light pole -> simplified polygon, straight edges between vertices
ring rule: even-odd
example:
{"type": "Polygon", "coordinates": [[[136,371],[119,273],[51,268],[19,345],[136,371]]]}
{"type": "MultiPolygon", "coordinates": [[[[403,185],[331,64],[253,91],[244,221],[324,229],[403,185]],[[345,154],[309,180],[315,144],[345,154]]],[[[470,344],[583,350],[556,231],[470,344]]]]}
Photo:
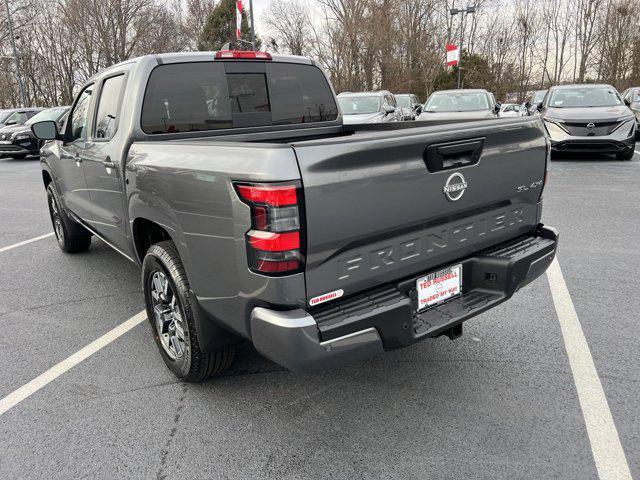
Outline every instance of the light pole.
{"type": "Polygon", "coordinates": [[[8,3],[8,0],[5,0],[5,4],[7,16],[8,26],[12,49],[13,53],[13,57],[15,62],[16,74],[18,83],[20,99],[22,107],[26,107],[26,98],[20,70],[20,66],[15,41],[11,16],[8,3]]]}
{"type": "Polygon", "coordinates": [[[251,38],[251,42],[253,45],[255,50],[255,36],[254,17],[253,0],[249,0],[250,18],[251,38]]]}
{"type": "Polygon", "coordinates": [[[461,87],[461,65],[462,51],[464,36],[464,20],[465,14],[475,13],[476,9],[475,6],[469,6],[463,9],[451,8],[450,11],[451,17],[459,14],[461,15],[460,30],[460,40],[458,61],[457,68],[458,66],[457,81],[457,88],[460,89],[461,87]]]}

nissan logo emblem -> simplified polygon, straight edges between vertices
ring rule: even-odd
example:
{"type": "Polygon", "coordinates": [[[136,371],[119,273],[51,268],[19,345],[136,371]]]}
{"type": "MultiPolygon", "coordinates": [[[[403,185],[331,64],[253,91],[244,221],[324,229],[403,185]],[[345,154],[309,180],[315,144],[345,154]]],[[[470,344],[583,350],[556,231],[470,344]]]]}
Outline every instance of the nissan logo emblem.
{"type": "Polygon", "coordinates": [[[585,126],[588,127],[586,128],[590,130],[595,128],[595,124],[593,123],[589,123],[585,126]]]}
{"type": "Polygon", "coordinates": [[[451,175],[447,180],[443,188],[443,191],[447,199],[451,201],[456,201],[460,199],[463,195],[468,185],[464,177],[461,173],[456,172],[451,175]]]}

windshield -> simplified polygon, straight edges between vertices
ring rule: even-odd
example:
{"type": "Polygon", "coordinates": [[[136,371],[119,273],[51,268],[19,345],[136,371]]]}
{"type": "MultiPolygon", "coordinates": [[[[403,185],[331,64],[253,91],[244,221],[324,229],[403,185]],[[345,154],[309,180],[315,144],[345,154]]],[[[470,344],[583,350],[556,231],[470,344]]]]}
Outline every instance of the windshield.
{"type": "Polygon", "coordinates": [[[585,88],[578,87],[574,88],[564,88],[552,92],[548,106],[555,108],[576,108],[599,107],[608,107],[620,105],[622,104],[616,91],[611,87],[593,87],[585,88]]]}
{"type": "Polygon", "coordinates": [[[442,92],[432,94],[427,101],[425,105],[425,111],[432,112],[459,112],[472,111],[489,110],[490,108],[487,96],[484,92],[442,92]]]}
{"type": "Polygon", "coordinates": [[[52,108],[40,112],[25,122],[25,125],[31,125],[38,122],[45,121],[58,121],[61,116],[63,115],[66,110],[65,108],[52,108]]]}
{"type": "Polygon", "coordinates": [[[24,123],[28,118],[27,114],[24,112],[14,112],[11,114],[5,119],[5,123],[8,123],[13,122],[13,124],[20,125],[24,123]]]}
{"type": "Polygon", "coordinates": [[[540,103],[542,102],[547,91],[546,90],[542,91],[536,91],[532,99],[532,103],[535,104],[540,103]]]}
{"type": "Polygon", "coordinates": [[[400,107],[407,108],[411,108],[411,103],[410,96],[408,95],[401,95],[395,97],[397,102],[397,105],[400,107]]]}
{"type": "Polygon", "coordinates": [[[339,97],[338,101],[343,115],[348,115],[369,114],[378,112],[380,105],[380,96],[349,96],[347,97],[339,97]]]}

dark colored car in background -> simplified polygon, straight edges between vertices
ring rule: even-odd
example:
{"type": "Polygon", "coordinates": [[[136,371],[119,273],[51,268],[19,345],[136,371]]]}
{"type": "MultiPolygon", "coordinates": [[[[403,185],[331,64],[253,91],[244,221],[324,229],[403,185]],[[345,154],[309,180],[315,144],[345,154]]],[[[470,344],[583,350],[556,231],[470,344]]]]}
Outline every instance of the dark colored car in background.
{"type": "Polygon", "coordinates": [[[396,101],[398,106],[404,110],[410,110],[412,117],[410,120],[414,120],[422,111],[422,104],[417,96],[413,94],[395,94],[396,101]]]}
{"type": "Polygon", "coordinates": [[[52,120],[56,122],[61,129],[64,117],[70,107],[55,107],[49,109],[43,110],[34,115],[23,124],[8,125],[0,129],[0,157],[7,156],[15,158],[23,158],[29,155],[37,155],[44,142],[36,138],[31,129],[31,125],[36,122],[52,120]]]}
{"type": "Polygon", "coordinates": [[[627,89],[623,92],[622,97],[624,102],[629,108],[633,113],[636,119],[637,128],[636,131],[636,139],[640,138],[640,87],[632,87],[627,89]]]}
{"type": "Polygon", "coordinates": [[[40,111],[44,109],[41,108],[14,108],[16,109],[0,110],[0,133],[6,126],[19,125],[24,124],[27,120],[40,111]]]}
{"type": "Polygon", "coordinates": [[[569,85],[555,86],[550,88],[539,111],[551,142],[552,152],[601,153],[615,154],[619,160],[631,160],[634,154],[636,126],[636,117],[622,100],[616,89],[609,85],[569,85]]]}
{"type": "Polygon", "coordinates": [[[548,90],[539,90],[535,91],[531,97],[525,104],[529,114],[530,115],[536,114],[538,112],[538,108],[542,105],[543,101],[548,90]]]}
{"type": "Polygon", "coordinates": [[[0,127],[1,129],[4,125],[5,120],[13,113],[13,110],[7,109],[3,109],[1,110],[0,111],[0,127]]]}
{"type": "Polygon", "coordinates": [[[455,121],[476,120],[496,118],[500,109],[501,105],[495,101],[493,94],[483,89],[457,89],[449,90],[437,91],[431,94],[425,104],[422,112],[417,119],[420,121],[455,121]]]}

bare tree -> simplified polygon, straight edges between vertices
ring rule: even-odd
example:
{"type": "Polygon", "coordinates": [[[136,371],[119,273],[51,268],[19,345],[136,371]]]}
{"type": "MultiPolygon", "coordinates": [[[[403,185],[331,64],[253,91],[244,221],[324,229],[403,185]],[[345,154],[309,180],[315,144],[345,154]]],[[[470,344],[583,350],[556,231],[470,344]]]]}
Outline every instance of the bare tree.
{"type": "Polygon", "coordinates": [[[277,0],[272,2],[265,16],[264,21],[270,33],[276,41],[279,48],[288,53],[295,55],[305,55],[310,51],[314,36],[310,18],[306,6],[301,2],[294,0],[277,0]]]}

